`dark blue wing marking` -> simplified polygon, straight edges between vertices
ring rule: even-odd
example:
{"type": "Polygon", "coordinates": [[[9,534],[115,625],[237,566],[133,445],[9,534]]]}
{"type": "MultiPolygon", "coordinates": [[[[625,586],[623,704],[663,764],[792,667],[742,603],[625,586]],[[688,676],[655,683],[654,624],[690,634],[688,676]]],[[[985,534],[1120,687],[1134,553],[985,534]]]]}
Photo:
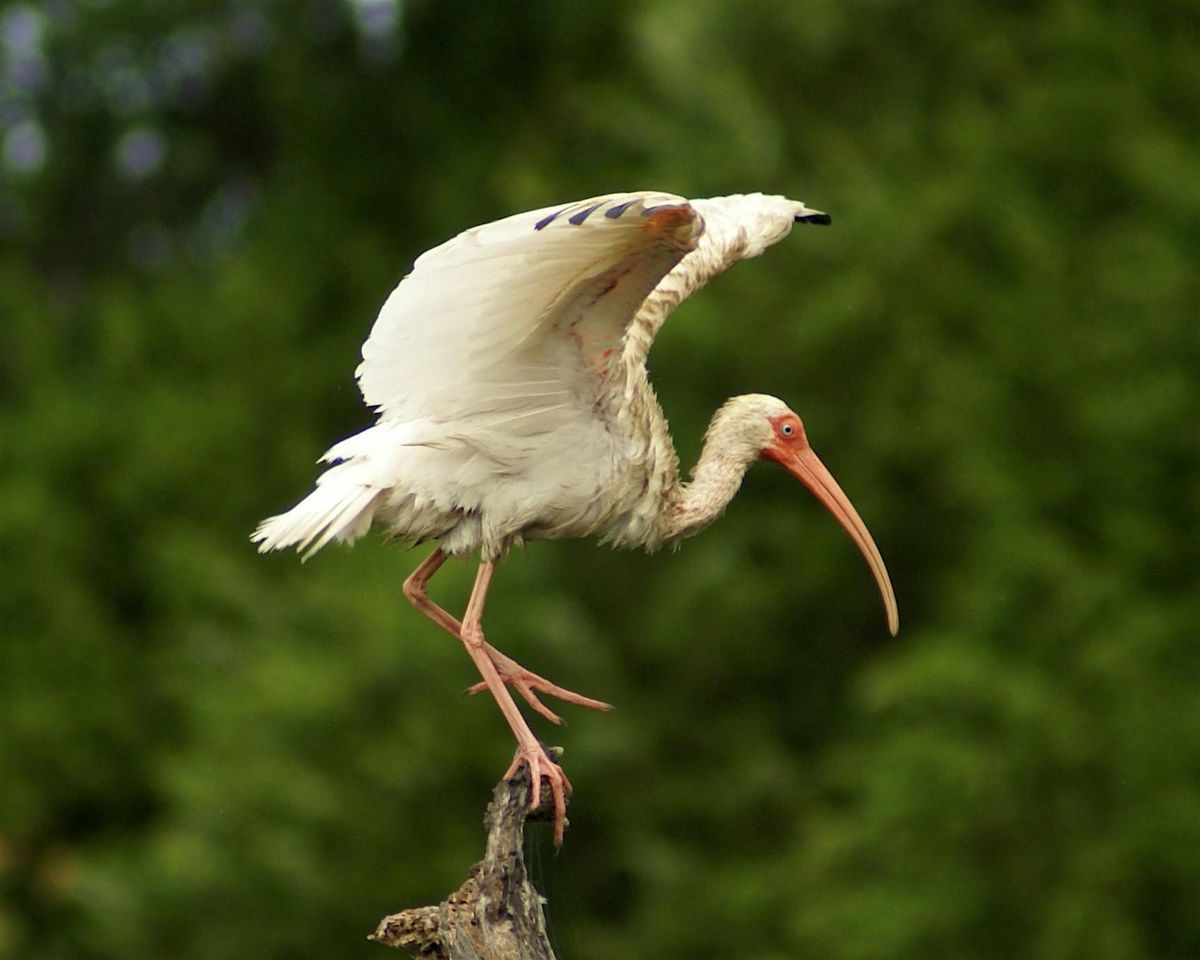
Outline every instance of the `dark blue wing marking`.
{"type": "Polygon", "coordinates": [[[605,211],[605,216],[614,219],[619,217],[632,205],[639,201],[634,199],[616,205],[605,211]]]}
{"type": "Polygon", "coordinates": [[[831,216],[822,212],[814,212],[806,215],[799,215],[794,218],[795,222],[823,225],[827,225],[831,224],[831,216]]]}
{"type": "Polygon", "coordinates": [[[670,207],[676,207],[680,204],[658,204],[652,206],[644,207],[641,212],[642,217],[649,216],[658,211],[670,207]]]}
{"type": "Polygon", "coordinates": [[[553,222],[567,207],[559,210],[555,211],[536,223],[534,227],[535,231],[540,231],[553,222]]]}
{"type": "Polygon", "coordinates": [[[591,214],[602,204],[598,203],[592,206],[578,212],[569,218],[569,222],[574,225],[581,225],[587,218],[591,214]]]}

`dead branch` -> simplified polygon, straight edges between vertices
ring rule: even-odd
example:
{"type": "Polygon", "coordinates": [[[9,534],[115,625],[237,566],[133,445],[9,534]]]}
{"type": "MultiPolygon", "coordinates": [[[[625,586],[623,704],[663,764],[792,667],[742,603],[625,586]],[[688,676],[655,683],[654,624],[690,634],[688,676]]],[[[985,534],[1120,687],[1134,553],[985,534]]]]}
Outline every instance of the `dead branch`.
{"type": "Polygon", "coordinates": [[[523,852],[523,830],[526,820],[553,819],[548,782],[543,781],[542,804],[536,811],[529,810],[530,784],[529,768],[523,764],[513,778],[497,783],[484,818],[487,839],[485,857],[471,868],[465,882],[439,905],[406,910],[384,917],[369,939],[406,951],[425,960],[557,960],[546,936],[542,899],[528,879],[523,852]]]}

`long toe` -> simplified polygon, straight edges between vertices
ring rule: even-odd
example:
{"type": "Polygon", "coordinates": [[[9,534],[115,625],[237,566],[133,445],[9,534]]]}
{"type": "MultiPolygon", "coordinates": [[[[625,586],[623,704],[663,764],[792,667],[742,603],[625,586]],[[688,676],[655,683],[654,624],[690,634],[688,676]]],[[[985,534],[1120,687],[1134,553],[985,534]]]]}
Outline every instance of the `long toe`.
{"type": "Polygon", "coordinates": [[[560,850],[563,843],[567,822],[565,814],[566,806],[562,784],[554,783],[552,789],[555,809],[554,832],[554,847],[560,850]]]}
{"type": "Polygon", "coordinates": [[[572,787],[562,767],[547,758],[543,762],[547,765],[542,772],[546,777],[549,783],[554,809],[554,844],[556,849],[561,848],[567,824],[566,813],[566,797],[572,793],[572,787]]]}
{"type": "MultiPolygon", "coordinates": [[[[613,711],[613,706],[605,702],[579,694],[560,686],[525,668],[511,658],[485,643],[484,650],[495,666],[503,681],[518,690],[535,710],[555,722],[560,722],[553,713],[546,708],[530,692],[556,698],[564,702],[603,712],[613,711]]],[[[468,694],[480,693],[487,685],[479,683],[468,689],[468,694]]]]}
{"type": "MultiPolygon", "coordinates": [[[[505,682],[512,687],[526,702],[533,710],[553,723],[560,726],[565,723],[560,716],[548,708],[526,684],[518,678],[504,678],[505,682]]],[[[465,695],[473,696],[488,689],[486,683],[479,682],[466,689],[465,695]]]]}
{"type": "Polygon", "coordinates": [[[533,710],[556,725],[563,725],[564,722],[560,716],[546,706],[529,686],[518,678],[512,681],[513,687],[533,710]]]}

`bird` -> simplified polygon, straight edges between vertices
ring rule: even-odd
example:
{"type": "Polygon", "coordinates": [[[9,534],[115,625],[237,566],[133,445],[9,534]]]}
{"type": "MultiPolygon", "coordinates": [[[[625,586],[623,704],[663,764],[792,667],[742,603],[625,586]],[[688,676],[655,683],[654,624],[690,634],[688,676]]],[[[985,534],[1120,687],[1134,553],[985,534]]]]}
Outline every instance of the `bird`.
{"type": "Polygon", "coordinates": [[[487,642],[481,620],[496,566],[513,548],[529,541],[593,537],[617,547],[656,550],[699,532],[723,513],[753,462],[772,461],[796,476],[836,518],[860,550],[874,576],[893,636],[899,625],[895,594],[881,554],[858,512],[810,446],[802,420],[781,400],[764,394],[739,395],[723,403],[712,418],[698,462],[684,480],[664,414],[648,376],[646,361],[650,346],[672,310],[717,275],[785,238],[795,224],[828,225],[831,217],[798,201],[759,193],[690,200],[669,193],[641,191],[605,195],[530,211],[473,227],[419,256],[384,303],[364,345],[355,376],[365,403],[378,414],[375,424],[335,444],[317,462],[328,464],[312,492],[291,509],[263,521],[251,537],[261,552],[295,547],[306,559],[332,541],[354,542],[378,522],[392,539],[436,546],[403,583],[404,596],[417,610],[461,642],[482,677],[468,692],[491,691],[518,744],[506,779],[528,764],[531,808],[541,806],[545,778],[554,807],[554,843],[561,846],[571,785],[558,761],[536,737],[508,688],[548,721],[562,722],[538,695],[605,712],[610,704],[567,690],[526,669],[487,642]],[[479,557],[474,584],[461,621],[431,599],[426,585],[449,557],[479,557]]]}

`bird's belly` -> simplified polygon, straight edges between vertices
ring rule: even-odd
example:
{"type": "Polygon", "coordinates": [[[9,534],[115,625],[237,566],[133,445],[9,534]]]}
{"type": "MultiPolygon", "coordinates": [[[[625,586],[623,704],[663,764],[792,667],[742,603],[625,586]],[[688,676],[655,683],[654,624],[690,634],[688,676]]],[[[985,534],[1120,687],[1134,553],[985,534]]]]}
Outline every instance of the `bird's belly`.
{"type": "Polygon", "coordinates": [[[381,518],[390,525],[394,535],[404,539],[436,539],[446,552],[460,556],[478,551],[487,558],[501,557],[512,545],[531,539],[562,539],[606,534],[616,519],[630,512],[645,487],[632,468],[629,443],[608,431],[602,422],[560,429],[527,442],[511,436],[500,438],[484,433],[441,438],[436,446],[414,451],[407,482],[393,488],[381,518]]]}
{"type": "Polygon", "coordinates": [[[512,532],[522,539],[557,539],[578,538],[603,534],[616,518],[629,510],[640,488],[629,484],[628,463],[617,443],[599,443],[599,456],[580,457],[574,454],[565,454],[522,477],[514,478],[506,494],[512,509],[501,507],[496,515],[520,518],[519,527],[512,532]]]}

